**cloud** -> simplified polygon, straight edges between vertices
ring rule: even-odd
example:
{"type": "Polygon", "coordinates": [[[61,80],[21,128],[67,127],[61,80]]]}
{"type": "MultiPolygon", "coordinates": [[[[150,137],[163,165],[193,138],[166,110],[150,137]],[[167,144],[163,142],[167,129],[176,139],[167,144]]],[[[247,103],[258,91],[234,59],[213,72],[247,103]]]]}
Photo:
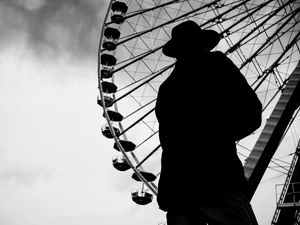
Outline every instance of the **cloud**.
{"type": "Polygon", "coordinates": [[[106,9],[106,4],[105,0],[100,1],[98,0],[1,0],[0,5],[0,50],[14,45],[18,43],[24,44],[38,57],[54,58],[60,56],[76,59],[84,59],[96,55],[97,46],[104,13],[106,9]]]}
{"type": "Polygon", "coordinates": [[[25,186],[29,187],[35,185],[36,183],[45,181],[50,179],[55,174],[51,171],[50,167],[44,165],[38,160],[36,155],[33,156],[31,152],[27,150],[23,151],[19,149],[10,148],[6,150],[0,147],[0,186],[8,184],[13,184],[25,186]]]}
{"type": "Polygon", "coordinates": [[[50,177],[51,176],[50,172],[45,169],[42,168],[38,169],[27,169],[27,170],[23,168],[21,169],[16,168],[12,169],[12,168],[4,171],[0,171],[0,182],[12,182],[26,186],[31,186],[42,179],[46,179],[50,177]]]}

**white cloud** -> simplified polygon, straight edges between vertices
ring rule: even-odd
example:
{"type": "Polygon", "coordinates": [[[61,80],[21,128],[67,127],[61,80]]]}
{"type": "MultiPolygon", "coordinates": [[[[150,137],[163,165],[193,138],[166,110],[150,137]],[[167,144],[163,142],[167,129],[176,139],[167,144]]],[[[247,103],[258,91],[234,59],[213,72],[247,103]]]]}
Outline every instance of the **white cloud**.
{"type": "Polygon", "coordinates": [[[56,66],[52,63],[42,63],[34,59],[26,47],[15,46],[6,49],[0,56],[0,133],[1,137],[0,148],[0,225],[17,225],[21,223],[25,225],[51,224],[62,225],[76,225],[84,223],[92,225],[100,224],[113,225],[121,224],[134,225],[142,224],[151,225],[164,221],[164,214],[159,211],[155,202],[145,208],[137,205],[131,201],[130,189],[141,186],[130,179],[131,172],[124,173],[117,171],[113,168],[111,158],[119,153],[112,148],[113,141],[106,139],[102,136],[100,128],[104,121],[102,117],[102,111],[96,103],[97,87],[96,65],[92,62],[74,65],[61,60],[56,66]]]}
{"type": "Polygon", "coordinates": [[[7,169],[3,171],[0,171],[0,184],[3,182],[13,182],[27,186],[31,186],[41,178],[45,179],[49,177],[50,175],[49,171],[46,170],[42,168],[34,170],[34,169],[14,168],[10,168],[12,169],[7,169]]]}

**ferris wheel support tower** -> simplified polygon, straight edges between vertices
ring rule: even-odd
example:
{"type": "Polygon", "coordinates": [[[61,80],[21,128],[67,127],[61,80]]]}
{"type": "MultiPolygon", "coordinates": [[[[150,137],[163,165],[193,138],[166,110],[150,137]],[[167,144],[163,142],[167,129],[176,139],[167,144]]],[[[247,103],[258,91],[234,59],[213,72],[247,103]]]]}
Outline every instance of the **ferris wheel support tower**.
{"type": "Polygon", "coordinates": [[[300,155],[300,138],[298,144],[294,153],[293,159],[290,166],[284,185],[276,185],[276,197],[277,207],[272,220],[272,225],[284,225],[288,224],[299,225],[300,221],[300,213],[299,209],[300,205],[299,199],[300,201],[300,160],[298,160],[300,155]],[[277,188],[281,186],[281,193],[279,198],[278,198],[277,188]]]}
{"type": "Polygon", "coordinates": [[[300,61],[298,64],[293,72],[289,78],[280,98],[265,125],[253,149],[250,154],[245,163],[244,168],[245,175],[249,181],[250,185],[250,191],[247,196],[250,200],[252,198],[267,168],[281,141],[287,127],[295,111],[300,105],[300,61]]]}

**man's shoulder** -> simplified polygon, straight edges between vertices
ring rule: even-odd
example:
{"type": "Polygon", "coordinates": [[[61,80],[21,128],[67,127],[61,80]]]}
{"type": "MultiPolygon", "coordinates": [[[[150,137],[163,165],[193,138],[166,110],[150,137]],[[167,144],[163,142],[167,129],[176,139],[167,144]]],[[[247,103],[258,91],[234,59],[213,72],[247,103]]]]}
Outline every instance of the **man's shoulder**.
{"type": "Polygon", "coordinates": [[[227,59],[228,60],[227,56],[222,52],[220,51],[212,51],[214,52],[210,52],[209,55],[213,58],[224,59],[222,60],[227,59]]]}
{"type": "Polygon", "coordinates": [[[224,66],[229,69],[230,68],[232,69],[236,67],[232,60],[226,56],[223,52],[219,51],[213,51],[215,52],[210,52],[210,54],[211,60],[212,60],[217,64],[221,66],[224,66]]]}

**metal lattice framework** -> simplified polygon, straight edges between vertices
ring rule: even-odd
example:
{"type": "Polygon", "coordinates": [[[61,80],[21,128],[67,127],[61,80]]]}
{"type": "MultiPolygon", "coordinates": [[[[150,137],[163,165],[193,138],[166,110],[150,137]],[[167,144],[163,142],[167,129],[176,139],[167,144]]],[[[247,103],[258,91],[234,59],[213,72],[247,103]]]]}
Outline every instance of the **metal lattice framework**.
{"type": "Polygon", "coordinates": [[[300,203],[299,201],[300,197],[300,175],[299,171],[300,164],[298,159],[300,152],[300,138],[298,144],[295,150],[295,153],[292,160],[285,182],[283,185],[276,185],[276,187],[281,186],[280,195],[276,202],[277,202],[277,208],[275,211],[272,221],[272,225],[280,225],[289,224],[298,225],[300,222],[300,213],[299,209],[300,203]]]}
{"type": "MultiPolygon", "coordinates": [[[[300,58],[300,2],[296,0],[217,0],[213,1],[203,0],[142,0],[118,1],[114,0],[110,2],[101,33],[98,54],[98,82],[99,92],[98,103],[103,109],[103,115],[108,122],[101,128],[104,136],[114,141],[113,147],[121,153],[113,159],[113,165],[119,170],[123,171],[131,168],[134,172],[133,178],[138,181],[143,181],[141,190],[132,193],[133,200],[139,204],[146,204],[152,201],[152,195],[157,193],[157,177],[160,173],[160,146],[158,138],[158,124],[154,113],[154,109],[158,88],[171,72],[175,63],[174,59],[164,56],[161,51],[162,46],[170,39],[171,28],[186,20],[195,20],[202,29],[214,29],[222,35],[222,40],[216,49],[225,53],[239,68],[263,104],[263,124],[258,131],[237,143],[238,152],[242,162],[247,158],[277,102],[300,58]],[[150,191],[146,190],[144,184],[150,191]]],[[[281,166],[283,160],[273,158],[268,161],[269,169],[287,173],[285,166],[281,166]]],[[[282,129],[287,130],[297,118],[297,110],[282,129]]],[[[186,123],[180,117],[176,123],[186,123]]],[[[178,107],[193,107],[178,104],[178,107]]]]}

